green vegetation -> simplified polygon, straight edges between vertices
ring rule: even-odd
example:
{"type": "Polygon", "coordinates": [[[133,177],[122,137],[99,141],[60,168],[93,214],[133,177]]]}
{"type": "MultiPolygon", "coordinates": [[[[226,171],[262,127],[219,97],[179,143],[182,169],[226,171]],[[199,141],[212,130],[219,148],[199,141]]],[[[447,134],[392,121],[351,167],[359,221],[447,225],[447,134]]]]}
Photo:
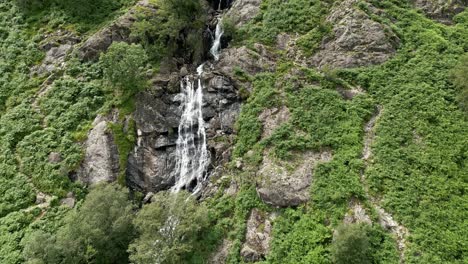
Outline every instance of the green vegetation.
{"type": "Polygon", "coordinates": [[[279,33],[297,33],[301,35],[297,42],[299,46],[310,56],[318,47],[322,39],[329,34],[331,30],[331,26],[325,22],[325,18],[334,0],[328,0],[324,1],[316,0],[293,0],[289,1],[273,0],[262,1],[261,12],[253,22],[240,29],[237,35],[246,40],[248,43],[259,42],[270,45],[274,44],[279,33]]]}
{"type": "Polygon", "coordinates": [[[458,97],[459,103],[462,109],[466,112],[468,112],[468,58],[468,54],[465,54],[460,60],[459,64],[453,69],[451,73],[453,81],[455,85],[458,89],[457,94],[458,92],[458,97]]]}
{"type": "Polygon", "coordinates": [[[202,0],[152,0],[152,3],[156,5],[158,9],[156,15],[147,15],[154,10],[141,10],[138,19],[133,25],[132,32],[132,36],[140,40],[147,51],[151,59],[154,64],[160,63],[161,60],[170,58],[172,56],[176,56],[184,58],[195,63],[201,62],[201,58],[203,54],[203,42],[202,35],[206,18],[202,10],[203,4],[202,0]]]}
{"type": "Polygon", "coordinates": [[[333,259],[334,263],[341,264],[347,264],[345,263],[354,264],[366,264],[371,263],[369,248],[370,248],[369,238],[367,237],[366,226],[364,225],[353,224],[349,225],[343,225],[337,228],[337,234],[333,243],[332,251],[333,259]]]}
{"type": "Polygon", "coordinates": [[[217,194],[200,203],[188,194],[157,193],[152,204],[145,205],[138,211],[125,187],[115,184],[98,186],[89,190],[70,180],[83,158],[82,144],[96,115],[119,110],[119,120],[108,125],[118,147],[120,168],[119,183],[124,186],[127,158],[136,141],[134,123],[127,115],[133,111],[135,94],[147,85],[147,77],[160,67],[173,67],[172,56],[185,59],[184,63],[201,61],[204,53],[202,34],[206,23],[205,2],[200,0],[150,0],[157,8],[138,7],[135,11],[137,17],[130,36],[137,44],[114,43],[98,62],[83,63],[72,53],[66,59],[66,67],[52,77],[31,75],[31,69],[41,63],[45,53],[40,49],[44,36],[62,30],[86,39],[136,1],[0,0],[0,168],[0,263],[155,263],[205,263],[224,238],[232,242],[226,263],[242,263],[240,251],[245,240],[246,221],[252,208],[279,213],[274,222],[270,251],[263,263],[399,263],[399,255],[394,235],[381,227],[373,203],[377,203],[409,230],[404,263],[466,263],[468,229],[465,218],[468,207],[465,191],[467,187],[468,127],[466,116],[468,92],[468,11],[455,16],[453,25],[443,25],[425,17],[404,0],[362,0],[356,5],[374,20],[389,26],[402,41],[395,56],[381,65],[356,69],[323,69],[322,72],[296,65],[288,55],[275,49],[276,36],[281,33],[297,34],[297,44],[305,56],[313,56],[324,38],[332,34],[332,26],[325,19],[335,1],[263,0],[259,16],[242,28],[235,28],[228,17],[224,21],[226,35],[237,44],[263,43],[278,58],[276,71],[249,76],[240,68],[234,69],[234,79],[252,83],[252,91],[242,88],[239,92],[245,101],[236,127],[237,137],[232,159],[242,161],[242,169],[226,166],[228,177],[223,186],[234,180],[240,189],[234,196],[225,195],[221,187],[217,194]],[[328,151],[334,156],[330,162],[319,164],[314,170],[309,203],[296,208],[272,209],[260,200],[255,189],[256,173],[266,151],[278,159],[295,164],[294,158],[302,153],[328,151]],[[267,138],[262,138],[262,124],[258,117],[265,109],[287,107],[291,116],[267,138]],[[376,124],[371,158],[366,162],[362,159],[364,128],[378,105],[383,109],[376,124]],[[355,224],[342,225],[351,200],[360,201],[372,221],[370,225],[355,224]],[[75,210],[60,205],[60,199],[72,192],[78,201],[75,210]],[[337,90],[359,88],[364,91],[352,98],[344,98],[337,90]],[[36,194],[47,193],[48,202],[36,205],[36,194]],[[379,10],[372,14],[368,2],[379,10]]]}
{"type": "Polygon", "coordinates": [[[145,87],[146,83],[144,72],[144,67],[148,59],[144,50],[140,45],[132,44],[130,45],[124,42],[118,42],[112,44],[106,53],[101,54],[100,61],[102,64],[104,77],[108,84],[116,90],[118,97],[125,99],[130,98],[140,90],[145,87]]]}
{"type": "Polygon", "coordinates": [[[24,256],[28,263],[127,263],[127,248],[134,235],[132,222],[133,216],[133,206],[128,198],[128,192],[117,185],[101,185],[93,188],[82,205],[75,210],[71,211],[63,221],[63,226],[54,234],[47,233],[41,230],[34,231],[25,240],[24,256]]]}
{"type": "Polygon", "coordinates": [[[165,264],[188,263],[186,259],[188,255],[192,252],[198,239],[208,226],[208,220],[207,209],[202,205],[197,205],[194,197],[187,193],[181,192],[176,194],[165,192],[161,192],[153,197],[154,203],[144,206],[135,219],[134,223],[138,230],[140,236],[130,245],[129,250],[131,253],[130,260],[135,263],[152,263],[156,262],[165,264]]]}

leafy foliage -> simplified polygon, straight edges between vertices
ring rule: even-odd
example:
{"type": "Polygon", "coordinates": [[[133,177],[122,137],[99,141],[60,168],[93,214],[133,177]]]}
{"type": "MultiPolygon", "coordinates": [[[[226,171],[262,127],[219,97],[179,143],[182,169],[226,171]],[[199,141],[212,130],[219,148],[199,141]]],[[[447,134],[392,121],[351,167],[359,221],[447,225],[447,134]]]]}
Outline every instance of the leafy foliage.
{"type": "Polygon", "coordinates": [[[370,252],[370,247],[369,238],[367,237],[366,226],[357,224],[353,224],[349,225],[342,225],[337,228],[337,233],[334,243],[333,241],[332,252],[334,263],[341,264],[345,263],[354,264],[362,263],[363,264],[371,263],[370,252]]]}
{"type": "Polygon", "coordinates": [[[36,263],[42,261],[46,263],[127,263],[128,256],[126,251],[128,246],[134,235],[132,222],[133,218],[133,206],[128,198],[128,191],[116,185],[100,185],[91,190],[81,207],[69,213],[64,220],[64,225],[58,230],[57,234],[50,234],[40,230],[32,233],[26,240],[24,253],[27,260],[31,263],[36,263]]]}
{"type": "Polygon", "coordinates": [[[205,24],[205,16],[202,10],[203,5],[201,0],[161,0],[153,2],[158,7],[157,14],[147,15],[154,10],[140,10],[137,21],[133,24],[132,31],[132,36],[139,39],[143,44],[154,64],[161,62],[161,60],[174,56],[185,58],[194,63],[200,62],[204,52],[202,35],[205,24]]]}
{"type": "Polygon", "coordinates": [[[459,93],[458,98],[461,108],[467,112],[468,112],[468,58],[468,54],[465,54],[465,55],[461,57],[459,64],[453,69],[451,73],[453,81],[455,85],[459,90],[458,93],[459,93]]]}
{"type": "Polygon", "coordinates": [[[116,42],[111,45],[106,53],[101,54],[100,60],[102,64],[105,78],[110,86],[115,88],[119,92],[123,98],[127,98],[133,95],[145,86],[146,82],[144,76],[144,72],[143,68],[146,64],[147,58],[145,51],[140,45],[134,44],[128,44],[124,42],[116,42]]]}
{"type": "Polygon", "coordinates": [[[167,263],[171,264],[184,263],[184,259],[193,249],[197,239],[208,225],[207,210],[203,205],[197,205],[194,197],[187,193],[183,192],[175,194],[167,192],[161,192],[152,198],[154,202],[144,206],[135,219],[134,223],[137,228],[140,235],[129,247],[130,254],[130,260],[135,263],[167,263]]]}

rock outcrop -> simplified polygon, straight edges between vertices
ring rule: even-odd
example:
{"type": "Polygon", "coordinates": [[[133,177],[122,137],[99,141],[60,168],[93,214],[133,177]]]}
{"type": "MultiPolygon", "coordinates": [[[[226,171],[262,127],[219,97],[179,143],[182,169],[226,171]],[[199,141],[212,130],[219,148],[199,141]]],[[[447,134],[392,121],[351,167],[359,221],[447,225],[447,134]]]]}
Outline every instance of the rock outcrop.
{"type": "Polygon", "coordinates": [[[273,206],[280,207],[297,206],[308,201],[310,197],[310,187],[312,182],[313,172],[316,165],[321,162],[327,162],[331,160],[332,156],[330,152],[326,151],[319,153],[308,152],[304,153],[296,153],[291,161],[275,160],[268,151],[264,153],[263,160],[258,173],[259,177],[257,184],[257,192],[259,196],[264,202],[273,206]]]}
{"type": "Polygon", "coordinates": [[[210,264],[218,264],[225,263],[229,253],[229,251],[232,245],[232,242],[226,239],[224,239],[222,243],[210,258],[208,262],[210,264]]]}
{"type": "Polygon", "coordinates": [[[65,61],[66,57],[72,50],[75,45],[80,42],[81,39],[73,33],[69,31],[65,30],[59,30],[53,33],[44,35],[39,45],[41,49],[46,52],[45,56],[42,62],[38,65],[32,68],[31,71],[32,74],[42,75],[46,74],[49,75],[55,72],[55,71],[63,69],[65,66],[65,61]]]}
{"type": "Polygon", "coordinates": [[[259,116],[259,118],[262,123],[262,138],[266,138],[271,136],[276,128],[277,128],[282,124],[286,123],[289,119],[290,117],[290,113],[289,109],[285,106],[283,106],[280,108],[265,109],[259,116]]]}
{"type": "Polygon", "coordinates": [[[85,143],[85,157],[80,167],[77,172],[77,180],[87,185],[92,185],[101,182],[112,182],[116,180],[119,172],[119,156],[118,149],[114,141],[113,135],[108,127],[109,119],[103,116],[98,116],[93,123],[93,129],[89,132],[88,137],[85,143]]]}
{"type": "Polygon", "coordinates": [[[343,221],[345,224],[360,223],[372,224],[372,222],[370,218],[362,204],[357,200],[353,198],[349,204],[349,210],[346,214],[343,221]]]}
{"type": "Polygon", "coordinates": [[[468,0],[413,0],[415,7],[425,12],[428,17],[438,21],[445,24],[451,24],[453,16],[464,11],[464,10],[468,4],[468,0]]]}
{"type": "Polygon", "coordinates": [[[254,44],[254,50],[250,49],[245,46],[240,47],[236,48],[229,48],[223,51],[218,62],[214,65],[216,69],[223,74],[233,78],[235,77],[235,70],[240,69],[245,72],[249,74],[255,74],[262,71],[273,71],[276,65],[274,63],[276,56],[271,52],[262,44],[254,44]]]}
{"type": "Polygon", "coordinates": [[[264,259],[268,252],[270,247],[271,234],[272,230],[272,222],[276,216],[274,214],[270,214],[261,211],[257,209],[253,209],[247,222],[247,229],[245,242],[242,247],[241,251],[241,255],[245,262],[255,262],[264,259]]]}
{"type": "Polygon", "coordinates": [[[136,13],[138,9],[144,8],[152,12],[156,12],[155,7],[150,4],[148,0],[141,0],[131,9],[125,14],[120,17],[109,26],[97,32],[86,40],[82,45],[79,50],[78,54],[81,59],[86,61],[90,60],[94,60],[98,58],[101,53],[106,51],[110,46],[114,42],[132,42],[131,37],[130,39],[131,28],[133,24],[136,20],[136,13]]]}
{"type": "MultiPolygon", "coordinates": [[[[391,28],[385,25],[372,20],[369,15],[356,7],[358,0],[346,0],[334,6],[330,14],[327,18],[327,22],[333,25],[333,31],[332,36],[325,39],[322,44],[318,53],[312,57],[311,66],[316,66],[320,68],[328,67],[335,68],[346,68],[359,67],[383,63],[394,55],[399,44],[400,40],[393,32],[391,28]]],[[[370,7],[369,10],[376,12],[375,8],[370,7]]]]}
{"type": "Polygon", "coordinates": [[[226,15],[234,24],[236,27],[240,27],[248,23],[252,19],[259,13],[262,0],[235,0],[232,6],[229,10],[226,15]]]}

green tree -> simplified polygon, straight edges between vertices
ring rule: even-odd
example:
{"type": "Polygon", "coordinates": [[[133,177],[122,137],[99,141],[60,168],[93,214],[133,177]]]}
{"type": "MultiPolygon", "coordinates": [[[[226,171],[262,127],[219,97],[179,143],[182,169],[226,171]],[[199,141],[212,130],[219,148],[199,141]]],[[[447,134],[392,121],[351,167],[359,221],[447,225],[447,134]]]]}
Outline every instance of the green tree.
{"type": "Polygon", "coordinates": [[[31,12],[42,9],[51,3],[50,2],[49,0],[14,0],[15,4],[24,12],[31,12]]]}
{"type": "Polygon", "coordinates": [[[131,96],[144,87],[146,81],[144,77],[144,66],[148,59],[144,50],[140,45],[132,44],[128,44],[124,42],[117,42],[112,44],[106,53],[102,54],[100,58],[104,71],[104,76],[110,86],[114,88],[119,92],[121,96],[126,97],[131,96]]]}
{"type": "Polygon", "coordinates": [[[341,264],[362,264],[371,263],[371,255],[370,244],[367,232],[369,226],[358,224],[345,224],[338,227],[336,232],[337,232],[332,245],[332,255],[334,263],[341,264]]]}
{"type": "Polygon", "coordinates": [[[86,20],[93,19],[101,19],[112,11],[117,9],[121,6],[124,1],[120,0],[61,0],[57,1],[66,12],[78,19],[86,20]]]}
{"type": "Polygon", "coordinates": [[[154,15],[152,10],[141,11],[137,20],[132,27],[132,37],[139,39],[141,41],[153,60],[158,62],[166,58],[174,56],[181,57],[191,57],[192,61],[200,61],[203,54],[203,30],[205,26],[206,18],[201,0],[163,0],[157,2],[158,8],[157,15],[154,15]]]}
{"type": "Polygon", "coordinates": [[[128,200],[128,191],[116,184],[110,184],[108,185],[99,185],[93,188],[82,205],[77,210],[71,211],[64,220],[64,225],[58,230],[57,234],[48,234],[41,231],[37,231],[31,234],[25,241],[24,257],[30,263],[128,263],[128,257],[127,249],[129,244],[134,237],[134,230],[132,222],[134,216],[132,203],[128,200]]]}
{"type": "Polygon", "coordinates": [[[200,236],[203,229],[208,226],[208,216],[206,206],[197,203],[194,197],[187,193],[183,192],[175,194],[167,192],[163,192],[156,195],[153,199],[153,203],[145,206],[138,214],[134,222],[139,232],[140,236],[130,245],[129,250],[131,252],[130,259],[133,263],[160,263],[169,264],[184,263],[184,259],[193,249],[200,236]]]}
{"type": "Polygon", "coordinates": [[[468,112],[468,54],[464,54],[466,55],[462,56],[459,63],[451,72],[452,79],[454,84],[458,89],[458,99],[461,107],[464,111],[468,112]]]}

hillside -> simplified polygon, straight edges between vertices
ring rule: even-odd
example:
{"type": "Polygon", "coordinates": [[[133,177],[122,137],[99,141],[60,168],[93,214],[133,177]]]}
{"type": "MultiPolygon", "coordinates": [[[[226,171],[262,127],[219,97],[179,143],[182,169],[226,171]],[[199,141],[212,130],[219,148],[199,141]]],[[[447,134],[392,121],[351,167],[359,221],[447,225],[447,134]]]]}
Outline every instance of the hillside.
{"type": "Polygon", "coordinates": [[[414,263],[465,263],[468,259],[468,200],[466,194],[468,174],[468,5],[467,0],[60,0],[0,0],[0,239],[0,263],[414,263]]]}

